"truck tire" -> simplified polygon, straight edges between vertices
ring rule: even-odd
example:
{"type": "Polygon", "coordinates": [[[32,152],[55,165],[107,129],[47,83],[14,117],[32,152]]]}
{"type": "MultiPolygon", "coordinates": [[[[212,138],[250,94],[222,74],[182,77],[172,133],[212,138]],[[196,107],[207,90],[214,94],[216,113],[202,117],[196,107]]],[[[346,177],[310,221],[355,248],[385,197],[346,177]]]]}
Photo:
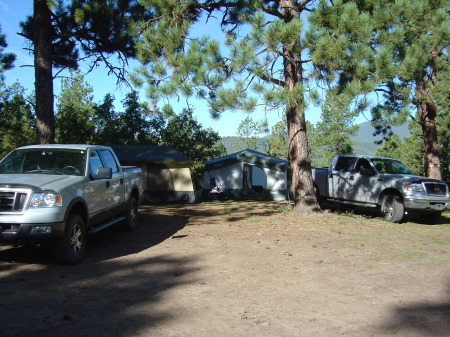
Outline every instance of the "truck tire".
{"type": "Polygon", "coordinates": [[[85,250],[86,244],[86,234],[85,225],[83,219],[79,215],[75,214],[70,214],[67,220],[63,236],[59,240],[56,244],[54,248],[54,252],[58,261],[67,264],[74,264],[78,262],[83,258],[85,250]]]}
{"type": "Polygon", "coordinates": [[[128,205],[128,208],[125,214],[125,218],[122,223],[122,229],[130,231],[134,230],[137,226],[138,222],[137,221],[138,207],[138,203],[135,197],[130,197],[128,205]]]}
{"type": "Polygon", "coordinates": [[[381,204],[381,211],[383,220],[395,223],[399,223],[403,219],[404,213],[404,205],[400,197],[396,195],[390,194],[392,195],[387,195],[383,197],[381,204]]]}

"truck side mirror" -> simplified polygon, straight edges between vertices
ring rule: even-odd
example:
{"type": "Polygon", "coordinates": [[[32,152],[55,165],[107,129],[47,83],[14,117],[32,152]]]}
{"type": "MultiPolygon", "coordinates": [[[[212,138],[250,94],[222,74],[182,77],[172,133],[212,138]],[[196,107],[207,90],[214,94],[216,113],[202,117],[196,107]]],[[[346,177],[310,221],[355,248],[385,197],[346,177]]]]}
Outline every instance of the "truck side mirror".
{"type": "Polygon", "coordinates": [[[100,167],[102,168],[97,168],[97,172],[95,174],[91,174],[91,178],[92,180],[103,179],[111,179],[112,177],[112,168],[108,167],[100,167]]]}
{"type": "Polygon", "coordinates": [[[360,170],[360,174],[362,175],[369,176],[374,176],[375,174],[375,172],[373,168],[363,168],[360,170]]]}

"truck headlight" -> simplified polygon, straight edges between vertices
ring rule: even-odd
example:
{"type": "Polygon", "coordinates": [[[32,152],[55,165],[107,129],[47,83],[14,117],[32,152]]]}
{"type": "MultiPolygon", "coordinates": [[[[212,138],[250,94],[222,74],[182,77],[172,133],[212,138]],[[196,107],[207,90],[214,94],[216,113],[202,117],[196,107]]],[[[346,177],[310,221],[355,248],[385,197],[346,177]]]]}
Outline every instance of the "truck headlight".
{"type": "Polygon", "coordinates": [[[407,185],[406,183],[406,188],[408,191],[417,192],[425,192],[425,190],[422,184],[418,183],[408,183],[407,185]]]}
{"type": "Polygon", "coordinates": [[[30,204],[30,206],[35,208],[42,207],[61,207],[62,205],[62,199],[60,194],[59,193],[51,192],[45,192],[43,193],[35,193],[32,198],[30,204]]]}

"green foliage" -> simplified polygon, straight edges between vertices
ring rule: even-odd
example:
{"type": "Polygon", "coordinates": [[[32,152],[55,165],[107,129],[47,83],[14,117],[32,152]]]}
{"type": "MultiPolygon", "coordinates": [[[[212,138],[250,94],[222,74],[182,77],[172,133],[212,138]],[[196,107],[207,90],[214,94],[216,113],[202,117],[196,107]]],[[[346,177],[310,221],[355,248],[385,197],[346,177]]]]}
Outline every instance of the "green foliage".
{"type": "Polygon", "coordinates": [[[27,101],[24,95],[25,89],[16,83],[8,87],[0,86],[0,158],[16,147],[31,144],[35,142],[35,122],[31,106],[27,101]]]}
{"type": "Polygon", "coordinates": [[[448,0],[437,0],[399,1],[383,0],[375,2],[370,1],[334,1],[331,6],[328,1],[322,0],[310,18],[310,30],[305,37],[311,52],[317,78],[330,86],[338,86],[340,92],[354,99],[360,99],[361,95],[378,94],[372,97],[372,104],[362,104],[358,109],[372,108],[373,122],[378,134],[387,137],[391,136],[390,126],[403,124],[410,117],[421,125],[426,154],[427,167],[435,166],[439,161],[439,156],[436,152],[435,132],[431,126],[440,121],[439,115],[449,113],[448,89],[450,74],[448,47],[450,43],[450,24],[448,8],[448,0]],[[418,113],[410,112],[415,109],[418,113]]]}
{"type": "Polygon", "coordinates": [[[402,150],[403,143],[402,141],[397,134],[394,134],[387,139],[386,139],[382,146],[378,148],[375,154],[377,156],[389,157],[397,159],[401,161],[403,151],[402,150]]]}
{"type": "Polygon", "coordinates": [[[407,166],[415,173],[419,175],[425,175],[423,160],[423,142],[421,138],[421,130],[417,128],[417,124],[411,121],[409,124],[409,128],[411,132],[411,135],[407,137],[402,141],[397,134],[393,134],[386,139],[383,145],[377,149],[375,155],[389,157],[397,159],[407,166]]]}
{"type": "Polygon", "coordinates": [[[249,148],[258,151],[258,140],[262,133],[267,133],[267,122],[262,121],[258,122],[253,120],[251,117],[247,116],[244,120],[242,120],[237,129],[238,139],[236,143],[233,148],[234,152],[237,152],[249,148]]]}
{"type": "Polygon", "coordinates": [[[160,140],[160,135],[166,123],[166,118],[160,114],[146,113],[145,109],[139,101],[139,95],[134,91],[127,94],[125,99],[121,102],[126,110],[122,112],[115,111],[114,104],[114,98],[109,94],[106,95],[103,102],[94,106],[95,112],[94,122],[96,127],[94,142],[98,144],[111,145],[157,145],[160,140]]]}
{"type": "Polygon", "coordinates": [[[122,102],[125,108],[125,111],[119,115],[118,122],[119,123],[118,130],[120,134],[118,139],[116,139],[116,145],[118,140],[120,144],[131,145],[144,145],[157,144],[166,121],[164,116],[160,114],[146,114],[139,102],[139,95],[134,91],[126,95],[126,97],[122,102]]]}
{"type": "Polygon", "coordinates": [[[286,122],[280,121],[273,126],[270,134],[267,140],[267,153],[272,156],[282,159],[288,160],[289,156],[289,148],[287,131],[286,122]]]}
{"type": "Polygon", "coordinates": [[[321,120],[314,128],[312,133],[310,133],[310,149],[315,166],[327,166],[335,155],[340,154],[352,154],[354,144],[350,138],[357,133],[359,126],[354,124],[354,119],[359,113],[358,109],[350,110],[350,98],[343,93],[339,93],[339,88],[327,91],[326,99],[322,107],[321,120]]]}
{"type": "Polygon", "coordinates": [[[16,56],[12,53],[7,53],[4,51],[7,46],[5,35],[1,33],[1,25],[0,27],[0,85],[3,85],[3,80],[4,72],[7,70],[11,69],[16,58],[16,56]]]}
{"type": "Polygon", "coordinates": [[[441,167],[443,178],[448,183],[450,183],[450,114],[448,109],[446,114],[441,114],[438,119],[438,133],[440,148],[439,148],[441,155],[441,167]]]}
{"type": "Polygon", "coordinates": [[[94,115],[93,102],[93,88],[84,82],[84,77],[79,71],[71,71],[71,78],[62,79],[61,92],[58,98],[56,118],[56,142],[66,144],[91,144],[94,136],[95,126],[93,119],[94,115]]]}

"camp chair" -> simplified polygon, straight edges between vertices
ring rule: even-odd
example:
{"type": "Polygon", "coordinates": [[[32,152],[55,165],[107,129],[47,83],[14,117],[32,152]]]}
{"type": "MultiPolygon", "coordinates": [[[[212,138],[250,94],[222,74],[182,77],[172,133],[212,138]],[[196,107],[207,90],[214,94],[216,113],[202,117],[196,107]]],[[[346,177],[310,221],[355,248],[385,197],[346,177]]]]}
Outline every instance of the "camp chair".
{"type": "Polygon", "coordinates": [[[218,186],[214,177],[213,176],[210,180],[210,192],[209,194],[210,200],[223,200],[225,195],[225,190],[218,186]]]}

